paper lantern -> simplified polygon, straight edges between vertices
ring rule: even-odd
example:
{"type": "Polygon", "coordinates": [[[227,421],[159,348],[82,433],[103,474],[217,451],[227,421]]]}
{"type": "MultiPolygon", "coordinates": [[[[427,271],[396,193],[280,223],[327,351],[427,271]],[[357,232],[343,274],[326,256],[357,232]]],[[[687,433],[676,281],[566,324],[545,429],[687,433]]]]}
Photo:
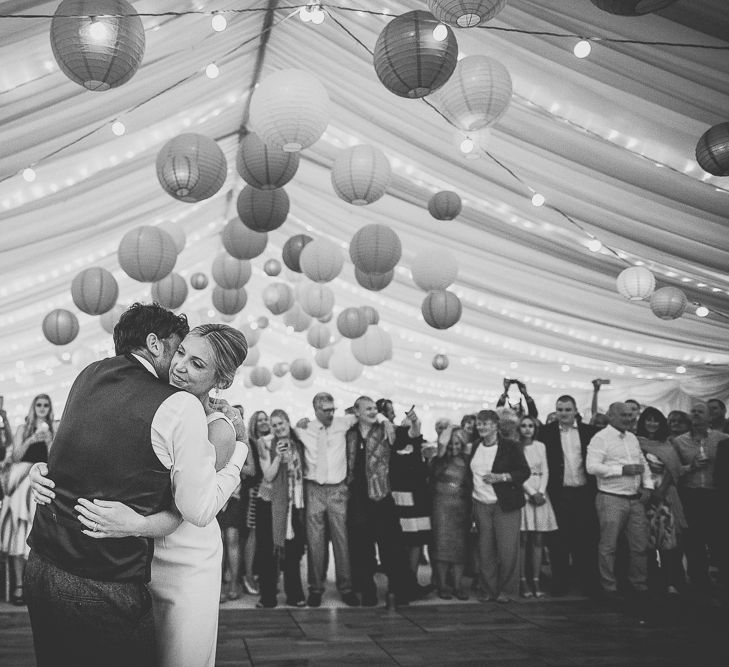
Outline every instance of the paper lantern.
{"type": "Polygon", "coordinates": [[[472,132],[493,124],[506,112],[512,96],[512,82],[508,71],[499,61],[487,56],[477,55],[463,58],[458,64],[452,77],[434,96],[434,101],[438,109],[457,127],[465,132],[472,132]]]}
{"type": "Polygon", "coordinates": [[[292,307],[285,312],[283,319],[284,324],[286,327],[290,327],[296,332],[301,332],[306,330],[312,322],[312,317],[305,313],[299,304],[294,303],[292,307]]]}
{"type": "Polygon", "coordinates": [[[184,250],[186,243],[186,236],[184,230],[181,225],[167,221],[159,225],[159,227],[168,233],[173,239],[178,255],[184,250]]]}
{"type": "Polygon", "coordinates": [[[357,361],[350,350],[345,346],[340,346],[334,351],[329,360],[328,367],[336,379],[342,382],[351,382],[359,378],[363,371],[363,365],[357,361]]]}
{"type": "Polygon", "coordinates": [[[290,206],[289,199],[284,189],[266,190],[259,190],[247,184],[238,196],[237,203],[238,216],[245,226],[256,232],[268,232],[279,228],[285,221],[288,215],[290,206]]]}
{"type": "Polygon", "coordinates": [[[425,291],[444,290],[456,280],[458,273],[458,264],[454,255],[449,251],[441,247],[431,247],[418,251],[413,260],[411,267],[411,272],[413,280],[417,286],[425,291]]]}
{"type": "Polygon", "coordinates": [[[398,235],[387,226],[379,224],[369,224],[356,231],[350,243],[349,254],[356,268],[365,273],[384,274],[392,270],[400,259],[402,251],[402,246],[398,235]]]}
{"type": "Polygon", "coordinates": [[[172,272],[160,281],[153,284],[151,289],[152,299],[156,302],[165,307],[173,310],[181,307],[185,301],[188,295],[188,289],[184,278],[179,274],[172,272]]]}
{"type": "Polygon", "coordinates": [[[469,28],[477,26],[494,18],[506,5],[506,0],[428,0],[428,6],[433,15],[440,21],[452,26],[462,28],[469,28]]]}
{"type": "Polygon", "coordinates": [[[623,270],[617,278],[616,282],[618,292],[625,298],[631,300],[643,300],[649,297],[653,292],[655,288],[655,278],[651,271],[644,267],[640,266],[634,266],[623,270]]]}
{"type": "Polygon", "coordinates": [[[202,290],[206,288],[208,284],[208,279],[205,273],[197,272],[192,275],[190,279],[190,283],[193,288],[197,290],[202,290]]]}
{"type": "Polygon", "coordinates": [[[249,349],[247,356],[242,365],[246,367],[252,368],[258,365],[260,360],[261,353],[259,348],[255,347],[249,349]]]}
{"type": "Polygon", "coordinates": [[[329,368],[329,361],[335,350],[335,348],[331,345],[319,350],[315,354],[315,362],[320,368],[327,369],[329,368]]]}
{"type": "Polygon", "coordinates": [[[331,312],[334,304],[334,294],[331,289],[327,285],[315,283],[303,283],[296,291],[297,299],[303,310],[310,316],[320,318],[331,312]]]}
{"type": "Polygon", "coordinates": [[[239,328],[241,332],[246,339],[249,349],[256,346],[261,336],[261,331],[258,327],[254,328],[249,324],[247,324],[239,328]]]}
{"type": "Polygon", "coordinates": [[[217,286],[213,288],[212,299],[212,303],[216,310],[225,315],[233,315],[241,311],[245,306],[247,302],[247,294],[244,288],[236,289],[227,289],[217,286]]]}
{"type": "Polygon", "coordinates": [[[677,288],[668,286],[655,290],[651,296],[649,302],[651,310],[658,318],[665,320],[673,320],[679,318],[684,312],[688,304],[687,298],[684,292],[677,288]]]}
{"type": "Polygon", "coordinates": [[[120,305],[115,305],[114,307],[100,316],[99,321],[102,328],[109,334],[113,334],[113,330],[121,315],[127,309],[120,305]]]}
{"type": "Polygon", "coordinates": [[[374,325],[378,324],[379,320],[379,313],[375,308],[371,306],[366,305],[364,306],[360,306],[360,310],[364,315],[369,325],[374,325]]]}
{"type": "Polygon", "coordinates": [[[257,327],[262,330],[267,328],[269,325],[269,321],[267,317],[265,316],[261,316],[256,319],[256,321],[257,327]]]}
{"type": "Polygon", "coordinates": [[[451,220],[458,216],[462,209],[462,202],[460,196],[456,193],[452,191],[440,191],[432,196],[428,203],[428,209],[433,218],[440,220],[451,220]]]}
{"type": "Polygon", "coordinates": [[[292,307],[294,303],[294,296],[293,291],[289,285],[285,283],[273,283],[265,288],[262,295],[264,304],[274,315],[278,315],[284,313],[292,307]]]}
{"type": "Polygon", "coordinates": [[[301,273],[300,260],[300,255],[304,247],[314,239],[306,234],[299,234],[289,238],[285,243],[282,250],[282,258],[285,265],[293,272],[301,273]]]}
{"type": "Polygon", "coordinates": [[[333,316],[333,312],[330,312],[325,315],[317,318],[320,323],[327,323],[331,321],[333,316]]]}
{"type": "Polygon", "coordinates": [[[442,86],[452,74],[457,64],[458,46],[453,30],[448,26],[446,38],[440,41],[435,38],[433,31],[439,22],[430,12],[417,10],[402,14],[389,22],[378,36],[374,52],[374,65],[377,76],[386,88],[398,96],[410,98],[422,98],[442,86]]]}
{"type": "Polygon", "coordinates": [[[355,278],[359,285],[371,291],[380,291],[389,285],[393,279],[394,275],[394,269],[382,274],[366,273],[355,267],[355,278]]]}
{"type": "Polygon", "coordinates": [[[447,356],[443,354],[436,354],[432,360],[432,366],[437,370],[445,370],[449,364],[449,360],[447,356]]]}
{"type": "Polygon", "coordinates": [[[172,271],[177,259],[177,253],[173,238],[166,232],[158,227],[146,226],[141,226],[127,232],[121,240],[118,250],[118,260],[122,269],[133,279],[142,282],[158,282],[172,271]]]}
{"type": "Polygon", "coordinates": [[[272,277],[278,276],[281,273],[282,267],[281,263],[275,259],[270,259],[265,262],[263,269],[265,274],[272,277]]]}
{"type": "Polygon", "coordinates": [[[301,252],[299,260],[302,271],[308,278],[315,282],[321,283],[330,281],[337,277],[341,271],[344,263],[344,258],[339,246],[326,238],[321,238],[313,241],[305,246],[301,252]]]}
{"type": "Polygon", "coordinates": [[[159,151],[156,161],[157,177],[163,189],[175,199],[188,203],[198,202],[210,198],[220,190],[227,178],[227,161],[223,152],[213,139],[197,133],[183,133],[168,141],[159,151]]]}
{"type": "Polygon", "coordinates": [[[307,359],[300,358],[293,361],[290,366],[290,373],[293,378],[300,381],[305,381],[312,375],[313,369],[311,364],[307,359]]]}
{"type": "Polygon", "coordinates": [[[262,80],[252,94],[250,106],[250,123],[261,139],[269,146],[288,152],[297,152],[315,143],[324,132],[329,122],[330,114],[330,102],[326,90],[318,78],[308,72],[298,69],[287,69],[278,71],[262,80]]]}
{"type": "Polygon", "coordinates": [[[253,385],[259,387],[263,387],[267,385],[270,381],[272,376],[271,371],[267,368],[258,366],[253,368],[250,373],[250,380],[253,385]]]}
{"type": "Polygon", "coordinates": [[[78,320],[72,312],[64,309],[55,309],[47,314],[44,318],[42,324],[42,329],[45,336],[48,341],[55,345],[65,345],[73,341],[79,333],[79,325],[78,320]]]}
{"type": "Polygon", "coordinates": [[[278,377],[284,377],[289,371],[289,364],[286,362],[277,362],[273,367],[273,374],[278,377]]]}
{"type": "Polygon", "coordinates": [[[340,151],[332,166],[331,175],[331,182],[336,194],[343,200],[354,205],[364,205],[369,204],[381,198],[385,193],[391,179],[391,169],[388,159],[382,151],[372,146],[366,145],[359,145],[350,147],[340,151]]]}
{"type": "Polygon", "coordinates": [[[267,146],[256,133],[251,132],[244,136],[238,147],[236,163],[237,171],[246,183],[258,189],[267,190],[280,188],[287,184],[294,176],[299,166],[299,153],[289,153],[267,146]]]}
{"type": "Polygon", "coordinates": [[[238,259],[252,259],[262,254],[267,246],[268,234],[264,232],[260,232],[250,229],[239,220],[230,220],[226,225],[221,235],[221,239],[225,249],[229,254],[238,259]]]}
{"type": "Polygon", "coordinates": [[[729,176],[729,121],[715,125],[705,132],[699,140],[696,147],[696,157],[697,161],[704,171],[719,177],[729,176]]]}
{"type": "Polygon", "coordinates": [[[358,361],[364,365],[371,366],[379,364],[387,360],[392,358],[392,340],[389,334],[377,326],[369,326],[364,334],[351,342],[351,350],[353,355],[358,361]]]}
{"type": "Polygon", "coordinates": [[[366,332],[368,325],[367,319],[360,309],[355,307],[350,307],[344,309],[339,315],[337,319],[337,328],[341,335],[347,338],[353,339],[361,336],[366,332]]]}
{"type": "Polygon", "coordinates": [[[221,287],[227,289],[238,289],[242,287],[250,280],[252,273],[252,267],[250,261],[237,259],[224,252],[217,255],[212,266],[212,275],[215,282],[221,287]]]}
{"type": "Polygon", "coordinates": [[[421,306],[421,310],[426,323],[430,326],[437,329],[448,329],[459,321],[462,313],[462,306],[458,297],[454,294],[445,290],[431,291],[425,298],[421,306]]]}
{"type": "Polygon", "coordinates": [[[119,292],[118,284],[112,274],[107,270],[101,267],[91,267],[82,271],[74,277],[71,287],[71,292],[74,303],[82,312],[92,315],[100,315],[110,310],[116,303],[119,292]]]}
{"type": "Polygon", "coordinates": [[[132,5],[124,0],[64,0],[57,8],[51,21],[50,38],[53,55],[61,70],[69,79],[92,91],[103,91],[123,85],[136,73],[143,59],[145,48],[145,35],[143,23],[132,5]]]}
{"type": "Polygon", "coordinates": [[[612,14],[626,16],[638,16],[654,12],[667,7],[677,1],[675,0],[592,0],[593,4],[604,11],[612,14]]]}
{"type": "Polygon", "coordinates": [[[331,334],[329,329],[325,324],[319,323],[314,323],[309,329],[307,333],[307,342],[316,349],[322,349],[328,346],[331,341],[331,334]]]}
{"type": "MultiPolygon", "coordinates": [[[[253,388],[253,384],[250,379],[250,374],[248,373],[244,373],[243,376],[243,383],[244,387],[248,389],[253,388]]],[[[243,364],[245,367],[245,360],[243,364]]]]}

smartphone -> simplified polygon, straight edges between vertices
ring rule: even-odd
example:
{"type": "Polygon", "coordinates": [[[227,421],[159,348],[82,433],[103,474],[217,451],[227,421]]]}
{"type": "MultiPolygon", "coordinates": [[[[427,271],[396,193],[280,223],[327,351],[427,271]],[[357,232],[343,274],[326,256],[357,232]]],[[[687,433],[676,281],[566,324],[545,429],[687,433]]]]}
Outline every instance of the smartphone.
{"type": "Polygon", "coordinates": [[[407,415],[412,412],[415,408],[415,407],[414,403],[409,410],[404,413],[407,415]]]}
{"type": "Polygon", "coordinates": [[[4,402],[4,396],[0,395],[0,410],[4,409],[3,408],[4,402]]]}
{"type": "Polygon", "coordinates": [[[607,385],[611,384],[611,379],[607,378],[609,379],[599,379],[600,385],[607,385]]]}

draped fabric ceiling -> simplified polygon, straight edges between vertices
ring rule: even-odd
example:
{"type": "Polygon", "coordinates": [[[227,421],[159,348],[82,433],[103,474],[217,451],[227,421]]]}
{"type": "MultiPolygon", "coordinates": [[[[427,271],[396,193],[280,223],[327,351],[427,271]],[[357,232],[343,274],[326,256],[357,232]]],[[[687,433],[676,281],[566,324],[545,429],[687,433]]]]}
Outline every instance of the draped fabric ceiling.
{"type": "MultiPolygon", "coordinates": [[[[320,77],[332,101],[332,118],[324,137],[303,152],[299,171],[286,188],[291,200],[291,214],[254,263],[247,307],[232,322],[238,326],[267,314],[271,322],[260,338],[261,366],[314,357],[303,333],[291,333],[263,305],[260,292],[273,280],[307,280],[288,271],[274,279],[262,273],[264,261],[280,255],[285,240],[298,232],[336,240],[345,253],[354,231],[373,221],[391,226],[402,239],[403,255],[393,282],[379,294],[358,286],[348,254],[342,275],[330,284],[336,295],[335,316],[344,306],[373,305],[394,342],[394,357],[347,385],[316,365],[310,387],[295,386],[287,375],[277,392],[243,386],[244,372],[225,396],[251,410],[286,407],[294,417],[309,412],[312,393],[328,388],[343,408],[359,394],[393,397],[399,410],[418,405],[427,425],[440,415],[453,417],[495,404],[504,376],[523,379],[545,415],[556,396],[567,391],[589,406],[592,378],[608,378],[599,403],[630,396],[661,408],[686,407],[691,397],[729,396],[727,336],[729,306],[728,180],[707,175],[694,161],[695,142],[711,125],[729,120],[729,61],[726,51],[597,41],[589,58],[579,61],[571,52],[577,39],[483,29],[456,30],[460,54],[494,56],[507,67],[515,84],[512,105],[491,131],[480,159],[465,159],[458,146],[464,137],[423,101],[395,97],[376,78],[370,53],[333,21],[333,16],[371,50],[388,17],[333,9],[321,26],[303,22],[280,2],[264,53],[261,79],[280,68],[303,68],[320,77]],[[413,284],[408,267],[417,251],[430,246],[446,248],[458,258],[459,276],[453,287],[464,306],[461,322],[445,332],[428,327],[419,312],[424,293],[413,284]],[[394,174],[385,197],[367,207],[353,207],[334,195],[328,171],[341,148],[360,143],[376,145],[388,155],[394,174]],[[615,278],[624,267],[641,263],[654,270],[659,286],[674,285],[713,312],[703,320],[692,305],[678,321],[662,321],[652,314],[646,302],[628,302],[616,293],[615,278]],[[429,196],[441,189],[456,190],[464,200],[463,212],[452,222],[438,222],[426,211],[429,196]],[[435,353],[448,354],[450,367],[440,373],[430,365],[435,353]],[[586,249],[591,234],[607,246],[598,253],[586,249]],[[532,206],[532,190],[545,195],[547,206],[532,206]]],[[[20,419],[34,394],[46,390],[60,409],[79,367],[111,352],[111,340],[96,320],[76,310],[70,295],[71,280],[83,267],[104,266],[119,281],[121,304],[150,299],[149,285],[133,281],[120,269],[115,251],[124,233],[139,225],[174,221],[188,237],[174,270],[187,278],[197,270],[209,274],[225,222],[235,216],[235,197],[244,184],[235,171],[236,149],[255,72],[266,11],[229,13],[226,31],[212,32],[209,14],[143,18],[148,43],[141,68],[127,84],[106,92],[89,92],[65,77],[52,59],[48,18],[0,18],[0,287],[0,390],[10,414],[20,419]],[[229,177],[218,195],[196,205],[175,201],[160,188],[155,171],[155,154],[167,140],[186,130],[215,138],[228,157],[229,177]],[[50,345],[40,332],[44,314],[59,306],[78,313],[81,334],[66,349],[50,345]],[[126,124],[127,134],[117,138],[109,126],[117,117],[126,124]],[[19,172],[34,163],[38,179],[26,184],[19,172]],[[220,67],[220,77],[209,80],[202,71],[212,61],[220,67]]],[[[630,19],[605,13],[586,0],[513,0],[488,26],[583,36],[727,46],[729,23],[725,0],[682,0],[655,14],[630,19]]],[[[134,1],[137,12],[266,9],[266,0],[198,2],[134,1]]],[[[341,0],[343,6],[398,14],[427,6],[418,0],[341,0]]],[[[204,291],[191,290],[183,309],[194,323],[219,318],[211,306],[212,284],[204,291]]],[[[57,2],[9,1],[2,4],[3,14],[53,14],[57,2]]]]}

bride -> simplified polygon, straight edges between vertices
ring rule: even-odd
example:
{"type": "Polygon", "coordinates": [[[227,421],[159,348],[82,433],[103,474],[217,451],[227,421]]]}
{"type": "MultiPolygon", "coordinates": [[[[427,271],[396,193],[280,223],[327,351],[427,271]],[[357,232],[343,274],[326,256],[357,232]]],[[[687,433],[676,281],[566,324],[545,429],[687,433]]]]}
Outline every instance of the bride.
{"type": "MultiPolygon", "coordinates": [[[[152,562],[150,589],[152,595],[159,666],[168,667],[213,667],[215,659],[222,560],[222,543],[219,525],[214,518],[207,526],[199,527],[182,519],[176,511],[171,510],[144,517],[120,502],[99,500],[89,501],[82,498],[75,507],[79,521],[87,528],[82,531],[92,539],[119,538],[135,535],[154,539],[154,556],[152,562]]],[[[213,388],[228,388],[246,355],[247,345],[243,334],[231,327],[220,324],[204,324],[191,330],[180,345],[171,362],[169,376],[171,384],[192,394],[201,401],[207,416],[209,440],[216,448],[216,470],[223,468],[235,449],[236,429],[232,422],[212,404],[209,394],[213,388]]],[[[53,497],[53,483],[47,476],[46,464],[38,463],[31,470],[31,484],[35,501],[46,505],[53,497]]],[[[237,422],[243,419],[237,411],[232,411],[237,422]]],[[[172,460],[162,461],[169,469],[172,465],[172,460]]]]}

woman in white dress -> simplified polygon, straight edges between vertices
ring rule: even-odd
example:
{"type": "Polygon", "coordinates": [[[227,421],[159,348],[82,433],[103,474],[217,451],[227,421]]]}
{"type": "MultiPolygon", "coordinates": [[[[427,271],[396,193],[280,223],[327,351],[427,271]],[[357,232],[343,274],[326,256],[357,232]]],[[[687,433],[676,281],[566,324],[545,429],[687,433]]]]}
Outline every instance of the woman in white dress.
{"type": "MultiPolygon", "coordinates": [[[[223,550],[220,527],[214,517],[228,498],[223,498],[207,526],[199,527],[182,520],[177,512],[169,511],[143,517],[119,502],[80,500],[75,509],[79,512],[79,520],[88,528],[82,532],[92,538],[118,538],[134,535],[155,538],[150,586],[153,602],[158,658],[160,667],[213,667],[215,659],[223,550]]],[[[212,406],[209,394],[213,388],[225,389],[231,385],[236,371],[246,358],[247,344],[243,334],[229,326],[218,324],[205,324],[191,330],[178,349],[170,365],[170,383],[198,397],[202,403],[207,415],[209,440],[216,449],[216,469],[220,470],[232,455],[236,441],[235,428],[230,420],[212,406]]],[[[39,503],[47,497],[40,475],[33,474],[35,497],[39,503]]],[[[168,468],[172,465],[170,461],[162,461],[168,468]]]]}

